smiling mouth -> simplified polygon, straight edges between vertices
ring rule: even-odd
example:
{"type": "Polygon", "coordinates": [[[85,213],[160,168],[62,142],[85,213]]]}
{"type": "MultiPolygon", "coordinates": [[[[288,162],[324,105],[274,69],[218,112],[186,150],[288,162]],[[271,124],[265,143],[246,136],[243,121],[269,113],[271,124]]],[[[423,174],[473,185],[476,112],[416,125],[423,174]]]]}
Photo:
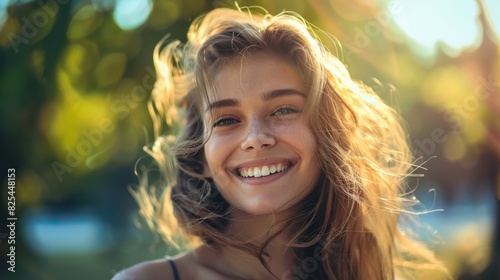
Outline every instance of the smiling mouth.
{"type": "Polygon", "coordinates": [[[257,167],[243,168],[241,168],[237,169],[237,173],[242,177],[247,178],[254,178],[270,176],[270,175],[282,172],[288,169],[289,165],[288,163],[279,163],[277,164],[265,165],[257,167]]]}

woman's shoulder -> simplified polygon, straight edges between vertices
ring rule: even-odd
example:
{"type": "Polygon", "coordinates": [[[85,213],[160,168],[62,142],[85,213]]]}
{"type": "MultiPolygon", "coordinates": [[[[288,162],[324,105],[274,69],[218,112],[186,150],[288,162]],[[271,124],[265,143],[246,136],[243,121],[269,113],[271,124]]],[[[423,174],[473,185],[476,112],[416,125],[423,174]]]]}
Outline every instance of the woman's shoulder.
{"type": "Polygon", "coordinates": [[[141,262],[123,270],[116,274],[112,279],[113,280],[171,280],[175,280],[172,267],[168,264],[168,258],[163,258],[165,259],[160,259],[141,262]]]}
{"type": "Polygon", "coordinates": [[[187,252],[173,257],[168,256],[164,258],[153,260],[145,261],[134,265],[121,271],[114,276],[111,280],[179,280],[179,275],[182,269],[182,279],[191,279],[191,273],[184,268],[189,267],[196,268],[196,264],[192,261],[191,252],[187,252]]]}
{"type": "Polygon", "coordinates": [[[142,262],[125,269],[116,274],[111,280],[184,280],[188,279],[192,280],[197,279],[209,280],[214,279],[229,279],[213,268],[213,263],[217,259],[213,253],[208,249],[198,248],[193,251],[181,254],[174,257],[170,257],[142,262]]]}

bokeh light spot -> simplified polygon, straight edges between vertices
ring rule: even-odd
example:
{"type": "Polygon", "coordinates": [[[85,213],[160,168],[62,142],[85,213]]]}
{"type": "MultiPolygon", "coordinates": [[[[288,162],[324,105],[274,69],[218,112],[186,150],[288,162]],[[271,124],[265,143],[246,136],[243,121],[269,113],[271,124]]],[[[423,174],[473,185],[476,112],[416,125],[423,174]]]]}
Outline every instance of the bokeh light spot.
{"type": "Polygon", "coordinates": [[[444,144],[444,153],[446,158],[450,161],[458,161],[464,158],[466,154],[466,145],[462,138],[460,134],[455,132],[451,132],[453,133],[450,133],[448,139],[444,144]]]}
{"type": "Polygon", "coordinates": [[[44,131],[51,147],[59,162],[75,170],[79,173],[89,171],[84,162],[90,157],[92,157],[104,150],[112,143],[116,142],[116,136],[113,132],[114,128],[115,114],[113,114],[113,108],[103,93],[89,93],[73,88],[71,84],[67,80],[67,74],[63,71],[59,70],[58,75],[58,79],[60,83],[60,91],[64,91],[67,93],[62,93],[62,98],[57,99],[48,107],[47,112],[46,124],[41,124],[48,129],[44,131]]]}
{"type": "MultiPolygon", "coordinates": [[[[425,103],[440,109],[451,110],[455,107],[459,106],[460,108],[465,106],[464,104],[469,96],[473,94],[474,87],[473,83],[467,77],[461,69],[455,66],[450,66],[448,67],[442,67],[434,69],[427,75],[422,88],[422,96],[425,103]]],[[[458,112],[463,117],[462,110],[458,112]]]]}
{"type": "Polygon", "coordinates": [[[131,30],[136,28],[143,24],[147,19],[151,13],[152,5],[151,0],[117,0],[115,8],[113,15],[116,22],[119,27],[124,30],[131,30]]]}
{"type": "Polygon", "coordinates": [[[127,59],[125,55],[121,53],[111,53],[103,57],[98,63],[95,70],[94,75],[96,82],[101,86],[108,86],[113,84],[117,82],[122,76],[125,70],[126,64],[127,59]]]}
{"type": "Polygon", "coordinates": [[[0,45],[4,47],[10,46],[15,48],[14,44],[20,41],[16,36],[20,36],[16,33],[18,33],[20,28],[20,24],[18,20],[14,18],[10,17],[7,17],[3,27],[0,27],[0,45]]]}
{"type": "Polygon", "coordinates": [[[31,57],[31,64],[33,68],[34,72],[34,73],[39,80],[43,80],[43,73],[45,69],[44,66],[45,57],[45,53],[41,50],[40,49],[36,49],[32,52],[31,57]]]}
{"type": "Polygon", "coordinates": [[[28,169],[23,172],[19,178],[17,184],[18,188],[16,194],[17,192],[17,197],[16,204],[20,207],[30,204],[34,204],[40,201],[42,192],[42,184],[39,176],[32,171],[28,169]]]}
{"type": "Polygon", "coordinates": [[[102,22],[102,15],[100,12],[96,11],[95,7],[91,5],[88,5],[83,7],[78,10],[71,20],[68,27],[67,36],[69,40],[76,40],[84,38],[91,34],[99,27],[102,22]]]}
{"type": "Polygon", "coordinates": [[[157,28],[162,28],[166,27],[176,20],[177,20],[180,14],[180,9],[178,1],[174,1],[170,0],[171,1],[156,1],[154,4],[154,8],[152,11],[151,15],[148,20],[148,25],[157,28]]]}
{"type": "Polygon", "coordinates": [[[68,74],[72,77],[76,77],[85,74],[89,73],[94,67],[96,63],[99,56],[99,49],[94,42],[90,41],[81,41],[78,43],[74,43],[67,46],[62,60],[64,67],[68,74]]]}
{"type": "Polygon", "coordinates": [[[97,43],[101,46],[103,50],[110,51],[123,51],[127,49],[133,43],[134,37],[134,32],[130,31],[124,30],[118,26],[116,22],[112,18],[108,17],[104,21],[101,27],[99,28],[98,33],[97,43]]]}
{"type": "Polygon", "coordinates": [[[4,25],[6,22],[8,17],[7,8],[9,4],[9,0],[0,0],[0,30],[2,30],[4,25]]]}

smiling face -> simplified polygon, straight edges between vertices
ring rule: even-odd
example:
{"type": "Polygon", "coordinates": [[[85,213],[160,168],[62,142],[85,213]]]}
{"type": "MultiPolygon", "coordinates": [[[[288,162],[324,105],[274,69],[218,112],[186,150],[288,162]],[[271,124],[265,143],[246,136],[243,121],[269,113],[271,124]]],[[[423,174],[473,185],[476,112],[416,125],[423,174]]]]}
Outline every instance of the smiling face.
{"type": "Polygon", "coordinates": [[[306,102],[306,88],[294,66],[283,58],[267,53],[259,53],[235,58],[219,68],[215,76],[217,92],[210,94],[205,113],[205,127],[214,128],[204,147],[205,156],[209,174],[213,179],[223,197],[236,208],[250,214],[266,214],[287,209],[298,202],[311,192],[319,176],[320,168],[315,158],[317,145],[313,134],[307,123],[303,112],[306,102]]]}

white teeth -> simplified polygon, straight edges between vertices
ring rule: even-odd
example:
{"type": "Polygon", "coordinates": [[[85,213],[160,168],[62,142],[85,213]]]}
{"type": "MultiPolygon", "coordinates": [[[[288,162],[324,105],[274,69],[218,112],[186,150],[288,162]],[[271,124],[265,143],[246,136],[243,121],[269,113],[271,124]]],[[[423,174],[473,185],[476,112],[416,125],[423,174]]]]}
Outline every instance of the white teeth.
{"type": "Polygon", "coordinates": [[[275,173],[281,172],[287,169],[288,167],[287,165],[280,163],[277,165],[265,166],[259,167],[255,167],[246,169],[242,168],[238,170],[240,176],[245,177],[254,177],[256,178],[261,177],[268,176],[275,173]]]}
{"type": "Polygon", "coordinates": [[[242,169],[241,172],[241,176],[246,177],[248,177],[248,172],[246,170],[242,169]]]}
{"type": "Polygon", "coordinates": [[[278,170],[276,170],[276,166],[274,165],[273,164],[270,168],[270,173],[274,173],[278,170]]]}
{"type": "Polygon", "coordinates": [[[270,171],[268,167],[267,166],[263,166],[261,171],[262,175],[262,176],[266,176],[270,174],[270,171]]]}
{"type": "Polygon", "coordinates": [[[254,170],[254,177],[261,177],[261,170],[257,167],[255,167],[254,170]]]}

